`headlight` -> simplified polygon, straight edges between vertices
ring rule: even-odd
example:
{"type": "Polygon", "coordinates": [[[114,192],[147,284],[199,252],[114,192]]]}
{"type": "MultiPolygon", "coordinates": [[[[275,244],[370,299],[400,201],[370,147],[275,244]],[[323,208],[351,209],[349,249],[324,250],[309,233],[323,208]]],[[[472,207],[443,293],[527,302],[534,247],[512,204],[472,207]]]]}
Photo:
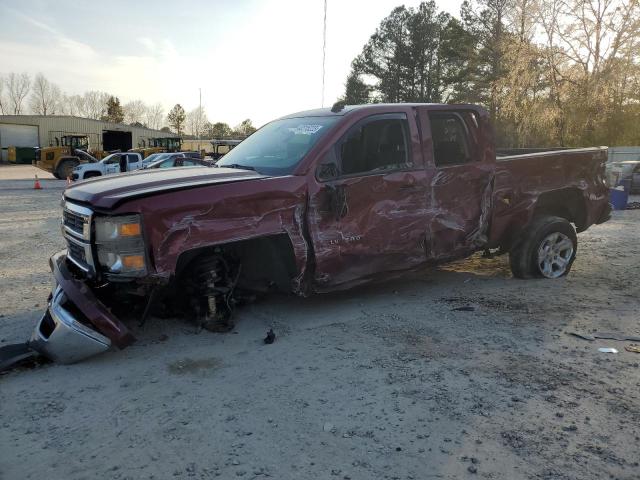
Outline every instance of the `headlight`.
{"type": "Polygon", "coordinates": [[[146,260],[140,219],[140,215],[129,215],[125,216],[105,217],[97,217],[95,221],[95,229],[98,258],[98,262],[111,273],[135,276],[143,276],[146,272],[146,260]]]}

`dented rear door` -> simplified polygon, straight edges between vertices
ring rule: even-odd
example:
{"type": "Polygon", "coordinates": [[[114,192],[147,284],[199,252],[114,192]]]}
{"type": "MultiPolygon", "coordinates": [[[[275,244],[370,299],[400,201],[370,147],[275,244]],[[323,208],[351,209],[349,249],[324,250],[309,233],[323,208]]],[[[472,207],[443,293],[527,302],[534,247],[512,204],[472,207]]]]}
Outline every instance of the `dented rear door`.
{"type": "Polygon", "coordinates": [[[327,180],[320,178],[311,186],[308,219],[309,231],[313,244],[315,263],[315,284],[318,291],[338,285],[350,286],[379,273],[410,268],[425,261],[424,244],[426,196],[427,184],[418,131],[415,121],[415,109],[401,106],[398,112],[372,115],[357,121],[328,152],[324,164],[337,166],[336,177],[327,180]]]}
{"type": "Polygon", "coordinates": [[[418,107],[419,119],[428,186],[427,205],[426,255],[431,260],[463,257],[484,247],[488,241],[495,161],[492,131],[485,112],[473,110],[426,106],[418,107]]]}

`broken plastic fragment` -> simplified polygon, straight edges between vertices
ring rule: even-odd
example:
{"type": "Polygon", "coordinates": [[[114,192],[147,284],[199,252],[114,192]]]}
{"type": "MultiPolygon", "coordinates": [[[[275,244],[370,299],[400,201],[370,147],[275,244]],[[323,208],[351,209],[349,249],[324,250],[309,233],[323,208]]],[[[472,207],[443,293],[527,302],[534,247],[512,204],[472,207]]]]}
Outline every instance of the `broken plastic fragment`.
{"type": "Polygon", "coordinates": [[[602,347],[598,349],[599,352],[604,353],[618,353],[618,350],[614,348],[608,347],[602,347]]]}

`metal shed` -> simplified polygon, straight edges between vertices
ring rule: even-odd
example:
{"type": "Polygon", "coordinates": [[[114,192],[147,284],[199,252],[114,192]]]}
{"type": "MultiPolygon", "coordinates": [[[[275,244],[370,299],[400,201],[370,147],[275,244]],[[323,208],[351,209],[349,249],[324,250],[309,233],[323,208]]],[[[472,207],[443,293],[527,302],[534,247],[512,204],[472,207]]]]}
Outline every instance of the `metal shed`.
{"type": "Polygon", "coordinates": [[[133,148],[147,146],[149,138],[175,137],[174,134],[146,128],[79,117],[59,115],[0,115],[0,149],[2,161],[6,161],[6,154],[8,146],[25,147],[41,147],[52,146],[56,144],[56,139],[63,135],[73,134],[88,135],[91,149],[100,150],[126,150],[133,148]]]}

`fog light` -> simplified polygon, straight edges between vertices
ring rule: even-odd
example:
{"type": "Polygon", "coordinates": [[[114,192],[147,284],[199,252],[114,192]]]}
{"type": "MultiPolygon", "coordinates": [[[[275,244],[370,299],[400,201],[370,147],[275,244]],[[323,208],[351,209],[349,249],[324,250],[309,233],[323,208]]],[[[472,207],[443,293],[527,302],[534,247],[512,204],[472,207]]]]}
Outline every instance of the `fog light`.
{"type": "Polygon", "coordinates": [[[144,257],[141,255],[127,255],[121,257],[123,266],[128,270],[140,270],[144,269],[145,264],[144,263],[144,257]]]}

